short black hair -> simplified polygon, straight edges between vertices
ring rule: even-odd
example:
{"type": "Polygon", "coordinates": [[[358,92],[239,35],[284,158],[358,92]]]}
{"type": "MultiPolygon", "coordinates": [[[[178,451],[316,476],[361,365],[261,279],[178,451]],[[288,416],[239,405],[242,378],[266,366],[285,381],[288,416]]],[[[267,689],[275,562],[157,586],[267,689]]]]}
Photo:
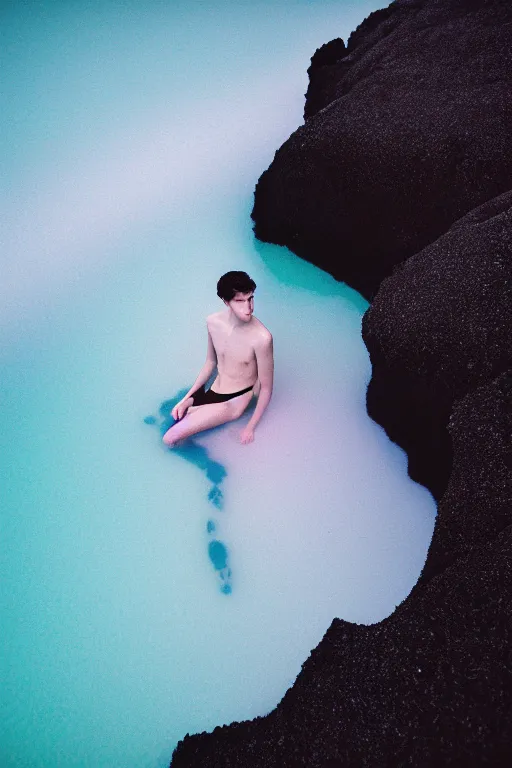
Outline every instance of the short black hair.
{"type": "Polygon", "coordinates": [[[245,271],[230,271],[221,276],[217,284],[217,294],[220,298],[229,302],[234,297],[236,293],[248,294],[256,289],[256,284],[245,271]]]}

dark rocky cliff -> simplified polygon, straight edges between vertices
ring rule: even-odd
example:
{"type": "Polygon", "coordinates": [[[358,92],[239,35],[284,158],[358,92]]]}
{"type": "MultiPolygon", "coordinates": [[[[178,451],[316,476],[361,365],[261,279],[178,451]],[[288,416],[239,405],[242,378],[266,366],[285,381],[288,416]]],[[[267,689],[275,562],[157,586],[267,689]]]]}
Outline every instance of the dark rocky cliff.
{"type": "Polygon", "coordinates": [[[454,402],[506,369],[512,362],[512,329],[511,324],[512,278],[511,243],[512,227],[512,192],[507,192],[474,210],[457,222],[439,239],[406,261],[383,281],[375,298],[363,321],[363,337],[372,361],[372,375],[367,394],[368,413],[384,426],[389,436],[408,452],[410,476],[430,488],[437,500],[443,495],[452,470],[451,441],[447,428],[454,402]]]}
{"type": "Polygon", "coordinates": [[[363,322],[363,336],[373,363],[367,398],[369,412],[408,453],[410,475],[431,489],[439,502],[435,530],[425,566],[416,587],[389,618],[373,626],[355,625],[336,619],[277,708],[267,716],[183,739],[173,754],[172,768],[248,766],[331,768],[345,766],[508,766],[512,761],[512,321],[512,119],[512,3],[506,0],[399,0],[365,20],[345,44],[338,39],[321,48],[312,59],[304,125],[291,136],[257,184],[253,214],[257,236],[280,243],[356,287],[373,300],[363,322]]]}
{"type": "Polygon", "coordinates": [[[512,187],[512,84],[511,5],[509,0],[403,0],[373,14],[351,35],[346,48],[338,43],[313,57],[305,113],[308,119],[277,152],[271,165],[257,183],[253,215],[256,235],[263,240],[287,246],[297,254],[323,268],[371,298],[391,267],[417,252],[445,232],[452,223],[477,206],[512,187]]]}
{"type": "MultiPolygon", "coordinates": [[[[512,513],[509,507],[507,520],[485,522],[477,543],[426,583],[418,585],[391,617],[373,626],[354,625],[335,619],[318,647],[312,652],[296,681],[276,709],[266,718],[216,729],[213,733],[191,737],[180,743],[173,760],[173,768],[208,766],[219,768],[250,766],[328,768],[347,766],[415,766],[509,766],[512,753],[512,513]]],[[[471,522],[473,513],[496,508],[495,486],[502,493],[507,472],[507,442],[512,426],[510,415],[512,381],[504,375],[466,396],[454,409],[451,428],[457,469],[438,511],[446,527],[462,496],[466,501],[462,517],[471,522]],[[474,484],[482,476],[487,481],[478,487],[478,497],[472,505],[474,484]]]]}

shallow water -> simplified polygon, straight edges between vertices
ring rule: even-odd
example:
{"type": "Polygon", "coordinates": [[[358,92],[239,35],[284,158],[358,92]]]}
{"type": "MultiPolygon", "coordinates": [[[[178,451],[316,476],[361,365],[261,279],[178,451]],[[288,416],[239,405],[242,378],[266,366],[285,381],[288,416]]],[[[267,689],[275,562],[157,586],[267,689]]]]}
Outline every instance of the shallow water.
{"type": "Polygon", "coordinates": [[[409,593],[424,562],[436,513],[429,493],[406,478],[406,458],[367,417],[364,402],[370,367],[359,329],[366,303],[358,294],[286,250],[254,241],[249,217],[254,183],[279,145],[301,121],[308,58],[319,44],[339,34],[345,37],[377,3],[247,4],[133,3],[35,4],[5,15],[2,70],[8,74],[4,134],[8,180],[2,192],[6,226],[1,302],[2,610],[3,673],[1,766],[165,766],[182,735],[268,712],[276,705],[335,616],[367,624],[382,619],[409,593]],[[179,451],[165,451],[160,441],[161,407],[195,379],[206,352],[205,315],[222,307],[214,292],[218,276],[229,269],[246,269],[257,282],[255,313],[274,334],[276,371],[274,396],[252,445],[241,446],[236,437],[247,419],[203,434],[179,451]]]}

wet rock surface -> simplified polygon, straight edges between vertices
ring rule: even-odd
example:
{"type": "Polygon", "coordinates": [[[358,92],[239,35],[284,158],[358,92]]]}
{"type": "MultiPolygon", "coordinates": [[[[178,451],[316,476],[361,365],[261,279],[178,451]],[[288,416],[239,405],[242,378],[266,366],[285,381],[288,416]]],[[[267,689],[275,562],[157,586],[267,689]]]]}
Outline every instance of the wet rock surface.
{"type": "MultiPolygon", "coordinates": [[[[288,767],[436,765],[471,766],[491,765],[509,766],[512,751],[512,513],[510,438],[512,427],[512,375],[507,373],[473,391],[455,405],[450,425],[455,469],[439,508],[436,532],[452,531],[446,539],[452,545],[451,564],[421,580],[409,596],[388,619],[373,626],[356,625],[335,619],[318,647],[311,654],[293,686],[269,717],[215,729],[214,733],[188,737],[179,744],[172,761],[173,768],[208,766],[256,766],[288,767]],[[468,539],[460,532],[471,530],[468,539]]],[[[435,560],[439,546],[435,534],[428,560],[435,560]]]]}
{"type": "Polygon", "coordinates": [[[305,126],[292,135],[258,183],[253,214],[258,237],[283,244],[374,298],[363,322],[363,336],[373,363],[367,399],[369,413],[408,453],[410,475],[427,486],[438,500],[438,517],[424,569],[415,588],[390,617],[373,626],[355,625],[336,618],[281,702],[268,716],[184,738],[175,750],[171,766],[338,768],[342,766],[509,766],[512,761],[512,294],[512,153],[504,149],[512,131],[512,120],[505,120],[510,108],[512,4],[495,0],[403,0],[369,16],[345,44],[338,39],[321,48],[312,59],[305,126]]]}
{"type": "Polygon", "coordinates": [[[446,234],[401,265],[382,283],[374,301],[363,319],[363,337],[372,361],[372,376],[367,393],[368,412],[374,420],[383,425],[390,437],[408,452],[410,476],[429,488],[437,500],[443,494],[452,470],[451,441],[447,428],[454,401],[508,368],[512,361],[512,192],[507,192],[481,206],[453,224],[446,234]]]}
{"type": "Polygon", "coordinates": [[[484,202],[512,188],[512,33],[512,4],[507,0],[400,0],[368,17],[349,38],[346,48],[335,40],[318,50],[312,60],[305,112],[307,119],[276,153],[274,160],[258,181],[252,214],[257,238],[285,246],[361,291],[368,298],[373,297],[383,277],[389,275],[394,265],[413,255],[444,233],[454,221],[484,202]]]}

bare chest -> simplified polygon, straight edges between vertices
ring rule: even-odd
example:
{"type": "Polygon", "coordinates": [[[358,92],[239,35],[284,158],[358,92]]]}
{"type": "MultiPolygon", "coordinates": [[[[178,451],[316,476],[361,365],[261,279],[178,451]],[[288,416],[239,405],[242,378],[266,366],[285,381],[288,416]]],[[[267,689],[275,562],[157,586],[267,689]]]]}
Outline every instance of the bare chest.
{"type": "Polygon", "coordinates": [[[218,363],[230,366],[248,366],[254,363],[255,359],[254,350],[249,335],[242,331],[230,330],[221,327],[211,330],[212,339],[215,349],[217,355],[218,363]]]}

